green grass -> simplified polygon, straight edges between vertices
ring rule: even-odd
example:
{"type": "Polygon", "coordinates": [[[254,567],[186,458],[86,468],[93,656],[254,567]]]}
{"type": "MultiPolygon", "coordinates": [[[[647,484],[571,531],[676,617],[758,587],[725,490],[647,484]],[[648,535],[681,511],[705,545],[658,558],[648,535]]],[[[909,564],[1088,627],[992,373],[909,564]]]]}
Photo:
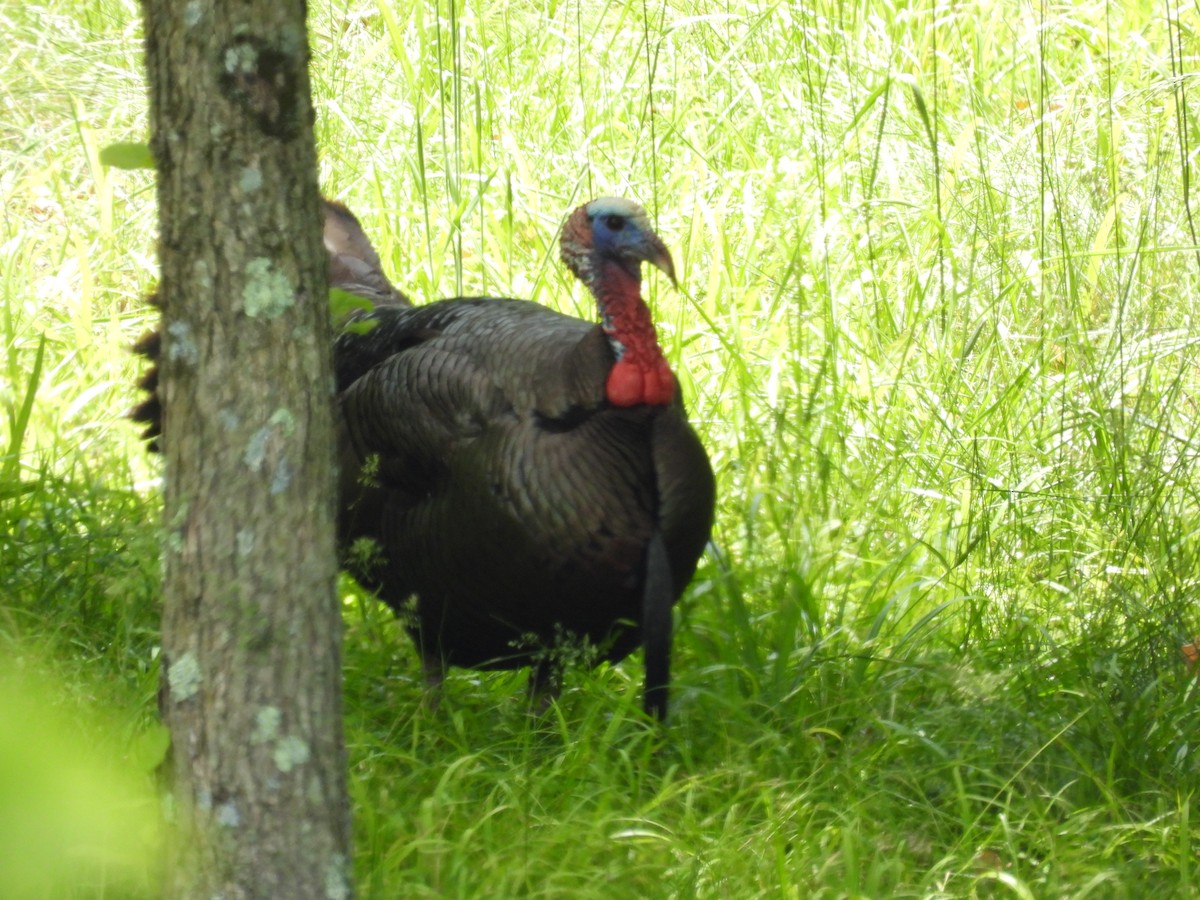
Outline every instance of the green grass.
{"type": "MultiPolygon", "coordinates": [[[[424,707],[415,654],[388,613],[346,588],[346,692],[359,889],[364,897],[1197,896],[1199,689],[1179,650],[1200,628],[1200,249],[1195,234],[1197,9],[1166,4],[689,4],[476,2],[337,3],[310,4],[317,131],[325,190],[358,212],[396,282],[422,300],[463,293],[518,294],[590,317],[588,298],[557,265],[556,228],[569,207],[597,193],[624,193],[644,201],[676,257],[682,289],[651,285],[661,333],[719,477],[715,540],[680,608],[673,724],[661,738],[640,718],[638,661],[571,675],[561,704],[541,722],[523,712],[521,675],[455,673],[439,710],[424,707]]],[[[96,745],[105,763],[136,774],[155,735],[158,472],[124,419],[138,368],[125,349],[156,318],[143,300],[155,277],[151,176],[101,169],[98,148],[146,134],[137,6],[130,0],[74,0],[67,13],[9,1],[0,7],[7,48],[0,52],[0,325],[0,652],[54,672],[63,701],[118,722],[96,745]]],[[[59,888],[69,896],[124,896],[153,870],[148,862],[120,882],[81,876],[59,888]]]]}

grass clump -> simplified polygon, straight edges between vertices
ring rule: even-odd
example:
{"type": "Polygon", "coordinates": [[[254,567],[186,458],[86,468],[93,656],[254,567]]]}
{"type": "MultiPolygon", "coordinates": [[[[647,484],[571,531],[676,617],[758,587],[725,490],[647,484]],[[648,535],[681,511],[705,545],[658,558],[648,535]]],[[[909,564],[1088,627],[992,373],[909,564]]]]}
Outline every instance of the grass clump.
{"type": "MultiPolygon", "coordinates": [[[[310,6],[317,130],[325,189],[357,212],[398,284],[421,300],[457,294],[515,294],[590,317],[589,301],[556,264],[556,228],[568,208],[594,194],[625,193],[644,201],[680,263],[681,291],[650,285],[661,337],[718,473],[720,506],[713,544],[680,608],[673,725],[660,736],[637,713],[637,662],[569,674],[562,702],[542,721],[526,716],[521,675],[455,673],[439,710],[426,707],[414,654],[389,614],[346,586],[346,700],[362,896],[1195,896],[1196,679],[1179,650],[1196,633],[1200,359],[1190,81],[1196,11],[1112,2],[1018,7],[986,2],[902,6],[455,2],[348,4],[310,6]]],[[[100,168],[97,148],[145,134],[136,6],[119,0],[79,0],[65,14],[27,6],[0,9],[0,22],[20,52],[0,61],[3,320],[0,629],[8,647],[48,647],[63,690],[123,711],[129,760],[154,713],[157,475],[121,414],[132,404],[136,365],[125,349],[155,317],[142,300],[154,277],[149,176],[100,168]]]]}

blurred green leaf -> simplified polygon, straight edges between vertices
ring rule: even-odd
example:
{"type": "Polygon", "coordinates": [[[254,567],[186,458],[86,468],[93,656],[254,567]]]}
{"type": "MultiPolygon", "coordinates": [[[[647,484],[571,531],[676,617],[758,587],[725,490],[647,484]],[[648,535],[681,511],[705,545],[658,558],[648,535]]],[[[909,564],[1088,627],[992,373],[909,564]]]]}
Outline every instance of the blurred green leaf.
{"type": "Polygon", "coordinates": [[[103,165],[115,168],[131,170],[138,169],[154,169],[156,165],[149,144],[138,142],[119,142],[104,147],[100,152],[100,160],[103,165]]]}
{"type": "MultiPolygon", "coordinates": [[[[84,885],[101,883],[138,891],[148,886],[157,852],[158,807],[150,779],[130,765],[118,728],[91,708],[70,700],[51,680],[0,666],[0,792],[0,895],[7,897],[61,896],[84,885]]],[[[162,742],[157,735],[150,742],[162,742]]]]}

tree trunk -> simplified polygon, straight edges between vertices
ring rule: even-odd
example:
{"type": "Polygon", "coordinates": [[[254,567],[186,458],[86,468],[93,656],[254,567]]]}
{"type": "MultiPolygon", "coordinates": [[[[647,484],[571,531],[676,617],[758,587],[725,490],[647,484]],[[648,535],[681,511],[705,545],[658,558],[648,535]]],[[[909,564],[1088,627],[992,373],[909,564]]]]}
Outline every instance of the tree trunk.
{"type": "Polygon", "coordinates": [[[350,828],[340,702],[340,613],[335,595],[335,483],[331,352],[303,0],[143,0],[153,148],[158,172],[162,310],[166,537],[161,708],[172,735],[172,792],[178,826],[168,862],[167,895],[174,897],[277,898],[348,897],[350,828]]]}

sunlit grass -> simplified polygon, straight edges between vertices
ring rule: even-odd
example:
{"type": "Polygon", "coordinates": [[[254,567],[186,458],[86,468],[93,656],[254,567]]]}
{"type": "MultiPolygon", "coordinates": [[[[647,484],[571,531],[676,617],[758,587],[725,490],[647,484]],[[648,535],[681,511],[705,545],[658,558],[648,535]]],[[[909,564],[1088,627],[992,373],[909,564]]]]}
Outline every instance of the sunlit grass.
{"type": "MultiPolygon", "coordinates": [[[[713,545],[680,609],[673,726],[662,739],[644,727],[637,709],[637,663],[572,674],[558,710],[539,723],[525,716],[520,675],[456,673],[437,712],[425,708],[412,650],[384,608],[347,602],[346,688],[359,880],[363,896],[968,896],[1195,896],[1196,684],[1178,652],[1197,624],[1200,516],[1198,261],[1191,205],[1195,9],[1137,4],[847,4],[381,3],[310,5],[317,132],[325,191],[356,210],[398,284],[421,300],[463,293],[514,294],[590,317],[590,301],[557,264],[556,228],[569,207],[597,193],[625,193],[644,201],[676,257],[682,285],[650,284],[661,335],[718,473],[721,501],[713,545]]],[[[11,49],[0,56],[0,282],[3,292],[0,631],[7,642],[53,647],[68,694],[93,684],[132,721],[130,746],[153,716],[156,472],[124,420],[137,367],[125,348],[155,318],[142,299],[153,284],[153,194],[148,175],[100,169],[97,148],[146,133],[136,3],[94,0],[61,11],[9,4],[0,13],[11,49]]]]}

